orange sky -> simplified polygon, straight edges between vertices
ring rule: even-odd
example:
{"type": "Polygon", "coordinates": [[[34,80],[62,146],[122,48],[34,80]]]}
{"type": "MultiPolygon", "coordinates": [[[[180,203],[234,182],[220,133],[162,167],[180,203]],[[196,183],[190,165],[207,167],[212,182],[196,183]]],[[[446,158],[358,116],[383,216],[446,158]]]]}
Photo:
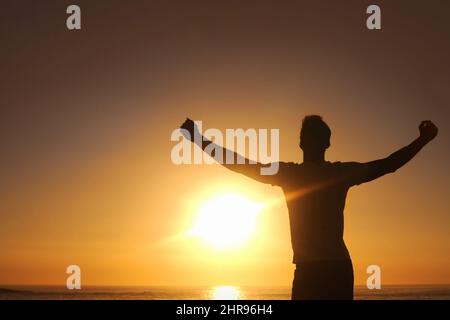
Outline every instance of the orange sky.
{"type": "Polygon", "coordinates": [[[1,140],[0,235],[0,284],[65,284],[67,265],[76,263],[81,267],[83,285],[290,285],[293,273],[287,210],[282,201],[261,213],[256,234],[241,248],[223,252],[178,235],[192,226],[200,204],[219,193],[234,192],[258,202],[282,197],[281,189],[259,184],[218,166],[176,166],[170,162],[170,134],[187,116],[203,121],[205,128],[280,128],[281,161],[301,161],[297,135],[302,117],[310,113],[322,114],[332,129],[332,145],[326,157],[332,161],[367,161],[386,156],[416,138],[419,121],[432,118],[440,128],[440,135],[410,163],[393,175],[349,190],[345,214],[345,239],[354,262],[356,285],[365,283],[365,268],[372,263],[381,266],[383,284],[450,283],[449,146],[448,116],[450,73],[444,66],[450,51],[448,42],[440,41],[449,33],[442,26],[445,11],[430,7],[426,25],[417,25],[418,5],[405,11],[400,5],[385,6],[385,29],[377,35],[369,34],[359,25],[364,4],[351,1],[345,12],[331,4],[317,4],[305,11],[281,7],[275,11],[264,5],[236,12],[233,7],[205,8],[205,3],[198,4],[200,10],[167,8],[163,3],[152,20],[153,13],[113,1],[107,14],[99,6],[85,4],[87,27],[75,36],[60,28],[56,5],[44,4],[47,17],[33,20],[35,28],[29,28],[25,18],[33,16],[12,5],[5,9],[9,13],[6,22],[16,35],[3,35],[5,72],[2,99],[9,102],[2,112],[1,140]],[[121,26],[111,24],[122,14],[125,19],[121,26]],[[13,40],[18,37],[31,39],[28,44],[13,40]]]}

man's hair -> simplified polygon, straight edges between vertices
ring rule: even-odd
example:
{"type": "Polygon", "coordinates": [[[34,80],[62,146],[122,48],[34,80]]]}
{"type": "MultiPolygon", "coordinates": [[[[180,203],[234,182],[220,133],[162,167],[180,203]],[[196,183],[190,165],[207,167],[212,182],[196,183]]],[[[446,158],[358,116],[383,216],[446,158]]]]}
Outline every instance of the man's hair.
{"type": "Polygon", "coordinates": [[[307,149],[311,148],[318,149],[325,149],[329,147],[330,143],[331,131],[329,127],[323,120],[321,116],[317,115],[309,115],[304,117],[300,133],[300,147],[303,149],[307,149]]]}

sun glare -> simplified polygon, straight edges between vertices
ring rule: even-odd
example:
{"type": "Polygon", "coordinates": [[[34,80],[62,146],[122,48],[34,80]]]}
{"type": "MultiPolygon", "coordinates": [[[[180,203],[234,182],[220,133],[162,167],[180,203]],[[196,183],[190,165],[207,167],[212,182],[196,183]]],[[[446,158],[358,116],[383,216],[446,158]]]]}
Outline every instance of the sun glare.
{"type": "Polygon", "coordinates": [[[260,203],[253,202],[241,196],[233,194],[224,194],[211,199],[205,203],[200,207],[194,227],[190,230],[189,234],[201,238],[208,244],[216,248],[225,249],[235,247],[243,244],[251,237],[255,230],[257,216],[263,207],[260,203]]]}
{"type": "Polygon", "coordinates": [[[214,300],[235,300],[242,299],[242,297],[240,291],[237,287],[231,286],[217,286],[215,287],[214,287],[211,294],[211,298],[214,300]]]}

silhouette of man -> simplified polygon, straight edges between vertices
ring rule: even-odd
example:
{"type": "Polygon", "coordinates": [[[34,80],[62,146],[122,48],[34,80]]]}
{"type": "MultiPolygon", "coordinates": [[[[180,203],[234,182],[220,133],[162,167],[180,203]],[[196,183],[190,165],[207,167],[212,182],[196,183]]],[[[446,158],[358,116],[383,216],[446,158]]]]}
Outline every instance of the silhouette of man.
{"type": "MultiPolygon", "coordinates": [[[[388,173],[394,172],[409,161],[429,142],[436,137],[439,129],[430,121],[423,121],[419,127],[420,136],[411,143],[385,158],[365,163],[351,162],[329,162],[325,160],[325,151],[330,145],[331,130],[318,114],[304,117],[300,134],[300,147],[303,151],[303,163],[280,162],[278,172],[273,175],[260,175],[260,169],[271,164],[250,164],[247,158],[244,164],[222,164],[227,168],[247,176],[257,181],[281,187],[284,193],[289,213],[291,240],[293,251],[293,262],[296,266],[292,291],[292,299],[353,299],[353,287],[354,279],[351,259],[343,239],[344,218],[343,214],[347,192],[350,187],[374,180],[388,173]]],[[[181,127],[185,136],[193,142],[195,134],[201,136],[194,122],[188,118],[181,127]]],[[[212,142],[202,136],[200,147],[204,150],[212,142]]],[[[231,152],[237,158],[237,153],[214,145],[216,150],[231,152]]]]}

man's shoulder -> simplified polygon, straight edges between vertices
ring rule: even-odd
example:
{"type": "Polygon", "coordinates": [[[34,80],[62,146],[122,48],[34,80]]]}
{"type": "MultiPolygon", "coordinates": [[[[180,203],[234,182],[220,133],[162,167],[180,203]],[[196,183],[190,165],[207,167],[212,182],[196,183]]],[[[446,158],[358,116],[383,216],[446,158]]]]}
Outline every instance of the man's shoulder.
{"type": "Polygon", "coordinates": [[[302,166],[301,164],[293,162],[290,162],[280,161],[279,164],[278,176],[281,176],[286,177],[294,173],[295,172],[296,173],[300,171],[302,166]]]}

